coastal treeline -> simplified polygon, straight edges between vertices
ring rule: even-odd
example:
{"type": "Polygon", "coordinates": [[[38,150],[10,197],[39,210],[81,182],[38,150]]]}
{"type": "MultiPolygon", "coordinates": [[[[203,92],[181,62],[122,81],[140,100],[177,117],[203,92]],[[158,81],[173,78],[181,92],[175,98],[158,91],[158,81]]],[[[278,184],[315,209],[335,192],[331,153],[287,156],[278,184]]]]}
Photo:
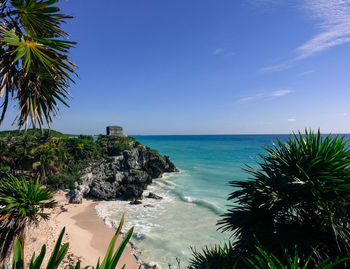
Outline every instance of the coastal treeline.
{"type": "MultiPolygon", "coordinates": [[[[143,147],[138,141],[131,137],[106,136],[102,135],[95,139],[91,136],[81,135],[73,137],[69,137],[59,132],[51,130],[45,130],[43,135],[39,130],[28,130],[27,136],[21,131],[8,131],[0,132],[0,177],[5,177],[8,175],[23,176],[27,178],[40,178],[43,183],[55,188],[72,188],[81,175],[81,171],[91,163],[96,162],[116,156],[126,150],[131,150],[137,147],[143,147]]],[[[147,150],[152,151],[152,153],[159,154],[158,152],[147,147],[144,147],[147,150]]]]}

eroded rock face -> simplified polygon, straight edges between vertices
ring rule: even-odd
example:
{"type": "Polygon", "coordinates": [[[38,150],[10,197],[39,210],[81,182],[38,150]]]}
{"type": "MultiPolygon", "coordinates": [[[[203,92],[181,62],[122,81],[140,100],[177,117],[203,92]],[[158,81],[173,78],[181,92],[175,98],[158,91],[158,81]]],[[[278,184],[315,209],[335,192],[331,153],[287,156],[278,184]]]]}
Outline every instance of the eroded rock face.
{"type": "Polygon", "coordinates": [[[120,198],[131,201],[136,201],[142,199],[143,192],[152,181],[152,179],[160,177],[164,172],[174,172],[178,171],[174,165],[167,156],[161,156],[142,146],[130,150],[124,151],[119,155],[105,160],[99,163],[92,163],[84,170],[81,178],[80,183],[76,183],[75,189],[71,191],[70,200],[71,203],[81,203],[84,196],[88,196],[100,200],[110,200],[120,198]]]}
{"type": "Polygon", "coordinates": [[[159,200],[164,199],[162,197],[155,194],[151,192],[150,192],[148,196],[148,198],[153,199],[159,200]]]}

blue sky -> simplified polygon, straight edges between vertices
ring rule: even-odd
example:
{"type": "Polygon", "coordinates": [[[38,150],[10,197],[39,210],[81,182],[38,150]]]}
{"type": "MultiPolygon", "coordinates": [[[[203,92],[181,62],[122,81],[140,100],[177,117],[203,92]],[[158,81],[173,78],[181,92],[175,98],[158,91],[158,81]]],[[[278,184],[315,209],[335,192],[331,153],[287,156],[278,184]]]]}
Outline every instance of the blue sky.
{"type": "MultiPolygon", "coordinates": [[[[122,125],[128,134],[203,134],[288,133],[307,127],[315,129],[320,127],[323,132],[350,133],[350,0],[176,0],[106,0],[101,4],[88,0],[60,0],[62,11],[75,17],[64,27],[70,34],[70,39],[80,43],[72,52],[71,58],[79,66],[77,83],[71,87],[72,98],[69,103],[71,108],[61,107],[60,115],[54,120],[52,128],[68,133],[96,134],[105,132],[105,126],[112,124],[122,125]]],[[[17,112],[11,108],[1,129],[10,129],[17,112]]]]}

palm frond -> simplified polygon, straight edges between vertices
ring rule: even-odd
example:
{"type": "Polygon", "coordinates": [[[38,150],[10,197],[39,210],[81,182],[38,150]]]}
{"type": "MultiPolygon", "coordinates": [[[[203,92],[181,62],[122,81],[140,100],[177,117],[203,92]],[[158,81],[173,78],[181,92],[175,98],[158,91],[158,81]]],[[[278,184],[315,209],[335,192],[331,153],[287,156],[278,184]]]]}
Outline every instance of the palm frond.
{"type": "Polygon", "coordinates": [[[10,99],[17,99],[19,114],[17,123],[19,127],[27,129],[30,121],[35,129],[37,122],[42,130],[45,122],[49,127],[59,108],[59,102],[67,106],[67,100],[70,96],[68,90],[70,83],[75,83],[71,76],[75,74],[76,65],[68,59],[67,53],[77,43],[63,39],[67,34],[59,27],[69,16],[58,13],[59,9],[55,5],[57,0],[42,1],[34,0],[29,1],[13,0],[6,3],[6,12],[2,18],[3,22],[0,26],[0,75],[0,98],[3,98],[2,111],[0,118],[0,125],[5,116],[10,99]]]}
{"type": "Polygon", "coordinates": [[[43,187],[38,180],[33,180],[28,182],[23,178],[17,178],[11,175],[8,178],[0,181],[0,257],[0,261],[5,258],[15,239],[17,237],[22,233],[27,225],[37,224],[40,219],[48,219],[48,214],[44,212],[44,208],[51,208],[55,205],[55,201],[51,200],[52,196],[51,191],[43,187]]]}
{"type": "Polygon", "coordinates": [[[313,258],[316,260],[340,254],[346,256],[350,254],[350,233],[348,229],[350,222],[350,151],[345,139],[338,136],[322,136],[319,130],[316,134],[306,129],[305,134],[298,133],[291,136],[285,141],[278,140],[270,147],[265,147],[266,154],[261,156],[257,167],[246,167],[245,171],[249,174],[248,181],[231,181],[230,185],[235,189],[228,198],[234,202],[227,212],[218,223],[221,231],[230,231],[237,240],[237,245],[244,250],[253,251],[255,242],[254,235],[265,249],[275,253],[281,246],[292,249],[296,245],[308,253],[313,249],[317,249],[313,258]]]}

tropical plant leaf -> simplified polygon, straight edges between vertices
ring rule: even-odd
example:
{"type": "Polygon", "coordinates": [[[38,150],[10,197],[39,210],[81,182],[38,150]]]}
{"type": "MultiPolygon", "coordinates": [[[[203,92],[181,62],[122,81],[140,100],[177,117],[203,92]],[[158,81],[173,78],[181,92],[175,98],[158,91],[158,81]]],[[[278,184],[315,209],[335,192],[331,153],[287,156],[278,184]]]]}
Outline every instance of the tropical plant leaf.
{"type": "Polygon", "coordinates": [[[243,253],[254,253],[256,241],[266,250],[288,260],[288,264],[296,264],[297,256],[289,254],[294,252],[295,244],[306,257],[310,253],[314,253],[309,262],[311,266],[329,257],[341,256],[346,258],[350,253],[350,232],[348,228],[350,224],[350,153],[347,140],[341,137],[332,135],[324,136],[319,131],[315,133],[311,131],[305,130],[305,134],[300,133],[292,135],[283,141],[278,140],[270,147],[265,147],[265,155],[260,155],[258,164],[253,167],[248,166],[244,169],[248,174],[248,179],[244,181],[231,181],[230,184],[234,190],[228,197],[233,202],[228,211],[218,223],[220,230],[231,232],[236,241],[237,248],[243,253]],[[288,249],[288,255],[284,255],[284,249],[288,249]]]}
{"type": "Polygon", "coordinates": [[[13,99],[17,99],[19,112],[18,125],[27,129],[30,121],[35,129],[37,122],[42,130],[45,120],[49,127],[59,108],[59,103],[66,105],[70,95],[68,91],[69,84],[74,82],[71,76],[75,74],[76,67],[67,57],[69,50],[77,43],[63,39],[67,35],[59,26],[71,17],[60,13],[55,1],[30,0],[30,1],[13,0],[4,2],[0,9],[9,10],[2,15],[3,22],[0,27],[0,52],[1,56],[0,63],[0,98],[3,98],[2,111],[0,118],[0,125],[5,116],[9,101],[13,99]]]}

